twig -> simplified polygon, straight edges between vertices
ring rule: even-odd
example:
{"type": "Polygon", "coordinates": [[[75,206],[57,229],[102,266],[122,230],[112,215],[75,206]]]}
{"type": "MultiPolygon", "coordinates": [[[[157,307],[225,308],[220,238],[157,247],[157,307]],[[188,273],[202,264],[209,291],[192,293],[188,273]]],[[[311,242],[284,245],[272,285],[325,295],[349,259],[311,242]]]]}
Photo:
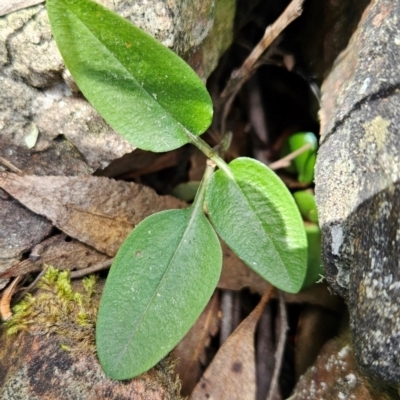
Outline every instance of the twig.
{"type": "Polygon", "coordinates": [[[259,321],[257,330],[256,357],[256,367],[257,391],[256,400],[264,400],[268,392],[274,369],[274,361],[273,357],[274,351],[273,335],[271,327],[271,323],[272,315],[271,308],[266,306],[264,309],[259,321]]]}
{"type": "Polygon", "coordinates": [[[311,149],[312,145],[310,143],[306,143],[306,144],[284,157],[268,165],[270,169],[276,170],[282,168],[286,168],[286,167],[290,166],[292,160],[301,154],[310,149],[311,149]]]}
{"type": "Polygon", "coordinates": [[[31,284],[22,290],[20,292],[16,298],[14,303],[18,303],[25,295],[33,290],[36,286],[40,280],[45,274],[47,271],[48,267],[46,266],[38,275],[31,284]]]}
{"type": "MultiPolygon", "coordinates": [[[[114,259],[113,258],[94,265],[85,269],[77,270],[79,271],[74,271],[70,273],[70,278],[73,279],[79,278],[104,269],[110,267],[114,259]]],[[[20,292],[15,300],[17,302],[21,300],[26,294],[34,289],[40,280],[46,272],[48,268],[47,267],[42,270],[31,284],[20,292]]]]}
{"type": "Polygon", "coordinates": [[[223,290],[221,296],[221,308],[222,314],[220,334],[220,346],[222,346],[234,329],[233,326],[232,316],[233,312],[232,313],[233,307],[233,290],[223,290]]]}
{"type": "Polygon", "coordinates": [[[286,306],[283,294],[280,290],[279,292],[279,305],[280,325],[280,329],[278,342],[275,354],[275,362],[274,371],[271,382],[268,395],[266,400],[273,400],[278,387],[278,381],[282,364],[285,346],[286,339],[286,335],[288,328],[286,306]]]}
{"type": "Polygon", "coordinates": [[[260,86],[256,76],[249,80],[248,84],[249,88],[249,119],[255,133],[261,142],[265,144],[269,142],[269,138],[266,117],[263,108],[260,86]]]}
{"type": "Polygon", "coordinates": [[[23,175],[23,171],[16,167],[10,162],[4,158],[0,156],[0,164],[1,164],[10,170],[22,176],[23,175]]]}
{"type": "Polygon", "coordinates": [[[114,259],[112,258],[110,259],[105,261],[94,265],[90,267],[76,271],[71,272],[70,274],[70,278],[73,279],[82,277],[90,274],[96,272],[106,269],[111,266],[114,259]]]}
{"type": "Polygon", "coordinates": [[[240,68],[234,71],[233,72],[226,86],[221,95],[222,98],[226,98],[236,91],[238,86],[242,86],[254,68],[255,64],[263,53],[288,25],[301,15],[302,11],[302,5],[305,0],[293,0],[287,7],[277,20],[271,25],[267,27],[263,37],[250,54],[240,68]]]}
{"type": "Polygon", "coordinates": [[[0,316],[3,321],[7,321],[8,319],[12,317],[12,313],[11,308],[10,306],[12,297],[16,289],[17,284],[19,283],[22,278],[22,274],[21,276],[16,277],[12,282],[4,291],[0,301],[0,316]]]}
{"type": "Polygon", "coordinates": [[[255,70],[256,63],[264,52],[288,25],[301,15],[302,11],[302,7],[304,0],[292,0],[292,1],[276,21],[271,25],[267,27],[263,37],[253,50],[239,69],[233,71],[230,78],[221,94],[221,105],[223,109],[221,120],[221,132],[225,133],[225,121],[235,97],[243,85],[255,70]]]}
{"type": "Polygon", "coordinates": [[[33,247],[29,255],[29,260],[33,262],[40,260],[43,253],[50,245],[52,245],[57,242],[63,240],[65,240],[66,236],[65,232],[54,236],[52,236],[37,244],[33,247]]]}

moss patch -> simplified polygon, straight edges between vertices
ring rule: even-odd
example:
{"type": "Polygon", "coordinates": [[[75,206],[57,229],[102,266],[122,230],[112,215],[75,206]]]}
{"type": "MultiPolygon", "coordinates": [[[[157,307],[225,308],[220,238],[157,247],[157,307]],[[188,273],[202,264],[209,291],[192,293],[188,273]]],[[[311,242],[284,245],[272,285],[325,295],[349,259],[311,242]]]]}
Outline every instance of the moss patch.
{"type": "Polygon", "coordinates": [[[72,349],[68,342],[63,346],[63,350],[76,350],[89,349],[95,353],[95,325],[98,303],[98,296],[95,296],[97,284],[95,276],[90,276],[72,285],[69,271],[60,271],[51,266],[40,281],[34,295],[29,294],[13,308],[14,316],[5,323],[6,335],[14,335],[22,331],[28,331],[35,334],[44,335],[55,333],[68,339],[74,343],[72,349]]]}

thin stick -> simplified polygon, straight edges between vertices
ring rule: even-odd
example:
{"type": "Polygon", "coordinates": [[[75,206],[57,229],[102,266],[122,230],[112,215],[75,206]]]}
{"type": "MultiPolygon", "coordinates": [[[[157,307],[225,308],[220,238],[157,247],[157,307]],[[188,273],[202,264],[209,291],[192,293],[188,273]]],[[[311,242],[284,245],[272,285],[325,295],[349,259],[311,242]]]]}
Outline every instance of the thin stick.
{"type": "Polygon", "coordinates": [[[292,160],[298,156],[299,155],[310,149],[311,149],[312,145],[310,143],[306,143],[306,144],[284,157],[268,165],[270,169],[276,170],[281,168],[285,168],[289,166],[290,166],[292,160]]]}
{"type": "Polygon", "coordinates": [[[13,164],[4,158],[0,156],[0,164],[1,164],[10,170],[22,176],[23,175],[23,171],[14,166],[13,164]]]}
{"type": "Polygon", "coordinates": [[[38,261],[41,257],[44,250],[54,243],[65,239],[66,235],[63,233],[54,236],[52,236],[37,244],[33,247],[31,251],[29,256],[29,260],[33,262],[38,261]]]}
{"type": "Polygon", "coordinates": [[[70,274],[70,278],[73,279],[78,278],[109,268],[112,264],[114,258],[105,261],[94,265],[90,267],[76,271],[72,271],[70,274]]]}
{"type": "Polygon", "coordinates": [[[12,317],[12,313],[10,305],[11,305],[11,300],[14,293],[18,284],[22,278],[22,274],[21,276],[16,277],[11,283],[4,291],[0,301],[0,316],[3,321],[7,321],[8,319],[12,317]]]}
{"type": "Polygon", "coordinates": [[[24,289],[20,291],[20,292],[16,298],[14,303],[18,303],[25,295],[33,290],[36,286],[40,280],[45,274],[47,271],[48,267],[45,267],[38,275],[31,284],[24,289]]]}
{"type": "Polygon", "coordinates": [[[220,333],[220,348],[231,334],[233,330],[232,316],[233,304],[233,290],[223,290],[221,294],[221,309],[222,315],[220,333]]]}
{"type": "Polygon", "coordinates": [[[229,112],[234,99],[241,88],[254,71],[256,64],[260,57],[265,51],[288,25],[301,15],[302,11],[302,7],[304,0],[293,0],[287,7],[277,20],[271,25],[267,27],[263,37],[250,54],[239,69],[233,71],[230,78],[220,96],[221,100],[220,106],[222,106],[223,110],[221,118],[221,132],[225,133],[225,121],[229,112]]]}
{"type": "Polygon", "coordinates": [[[274,369],[274,360],[272,356],[274,352],[273,334],[271,328],[272,312],[270,307],[265,307],[259,321],[257,331],[256,358],[256,367],[257,375],[256,373],[257,385],[257,393],[256,400],[265,399],[272,377],[274,369]]]}
{"type": "Polygon", "coordinates": [[[241,86],[248,77],[260,57],[264,52],[288,25],[301,15],[302,11],[302,7],[304,0],[293,0],[287,7],[277,20],[271,25],[267,27],[263,37],[250,54],[240,68],[234,71],[233,72],[226,86],[221,95],[222,98],[230,96],[233,92],[237,91],[237,86],[241,86]]]}
{"type": "MultiPolygon", "coordinates": [[[[70,273],[70,278],[73,279],[82,277],[105,269],[111,266],[114,259],[113,258],[94,265],[85,269],[77,270],[79,271],[74,271],[70,273]]],[[[44,268],[30,285],[20,292],[16,300],[16,302],[20,301],[26,294],[34,289],[42,277],[43,277],[47,270],[47,268],[44,268]]]]}
{"type": "Polygon", "coordinates": [[[286,340],[286,336],[288,328],[286,306],[283,294],[280,290],[279,292],[279,307],[280,323],[280,327],[279,338],[275,354],[275,362],[274,371],[271,382],[268,395],[266,400],[273,400],[278,387],[278,381],[282,364],[285,346],[286,340]]]}

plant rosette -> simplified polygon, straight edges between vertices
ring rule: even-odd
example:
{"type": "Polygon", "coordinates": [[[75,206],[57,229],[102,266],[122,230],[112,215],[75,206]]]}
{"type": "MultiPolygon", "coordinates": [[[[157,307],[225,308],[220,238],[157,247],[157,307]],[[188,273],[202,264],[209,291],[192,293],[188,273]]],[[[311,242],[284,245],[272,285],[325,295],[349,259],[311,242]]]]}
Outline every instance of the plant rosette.
{"type": "Polygon", "coordinates": [[[222,253],[217,233],[240,258],[263,278],[284,291],[295,292],[301,289],[307,269],[307,240],[302,219],[294,200],[289,191],[276,174],[263,164],[248,158],[239,158],[228,164],[198,136],[207,130],[212,121],[213,105],[204,84],[184,61],[149,35],[114,13],[91,0],[47,0],[47,8],[53,34],[67,67],[84,95],[106,121],[129,142],[142,149],[163,152],[191,143],[199,148],[210,160],[192,206],[183,210],[169,210],[152,215],[137,225],[121,246],[110,270],[99,307],[96,331],[97,355],[106,374],[115,379],[128,379],[147,371],[170,352],[192,326],[208,302],[218,282],[222,265],[222,253]]]}

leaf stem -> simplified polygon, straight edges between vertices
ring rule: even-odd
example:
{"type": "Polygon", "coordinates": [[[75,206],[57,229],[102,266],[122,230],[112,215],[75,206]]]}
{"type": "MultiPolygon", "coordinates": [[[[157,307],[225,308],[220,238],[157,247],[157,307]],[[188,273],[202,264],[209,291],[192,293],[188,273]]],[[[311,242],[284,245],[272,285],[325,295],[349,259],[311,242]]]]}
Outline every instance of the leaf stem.
{"type": "Polygon", "coordinates": [[[306,144],[284,157],[268,165],[269,168],[273,170],[277,170],[277,169],[289,167],[291,163],[291,161],[299,155],[311,149],[312,149],[312,145],[310,143],[306,143],[306,144]]]}
{"type": "Polygon", "coordinates": [[[192,205],[195,213],[199,207],[203,207],[206,188],[209,180],[210,180],[211,176],[213,173],[216,165],[213,163],[209,161],[207,161],[207,163],[205,171],[201,182],[192,205]]]}
{"type": "Polygon", "coordinates": [[[204,140],[188,131],[185,131],[190,139],[191,143],[197,147],[201,151],[216,165],[222,170],[230,177],[232,177],[232,174],[228,165],[217,153],[217,152],[210,147],[204,140]]]}

